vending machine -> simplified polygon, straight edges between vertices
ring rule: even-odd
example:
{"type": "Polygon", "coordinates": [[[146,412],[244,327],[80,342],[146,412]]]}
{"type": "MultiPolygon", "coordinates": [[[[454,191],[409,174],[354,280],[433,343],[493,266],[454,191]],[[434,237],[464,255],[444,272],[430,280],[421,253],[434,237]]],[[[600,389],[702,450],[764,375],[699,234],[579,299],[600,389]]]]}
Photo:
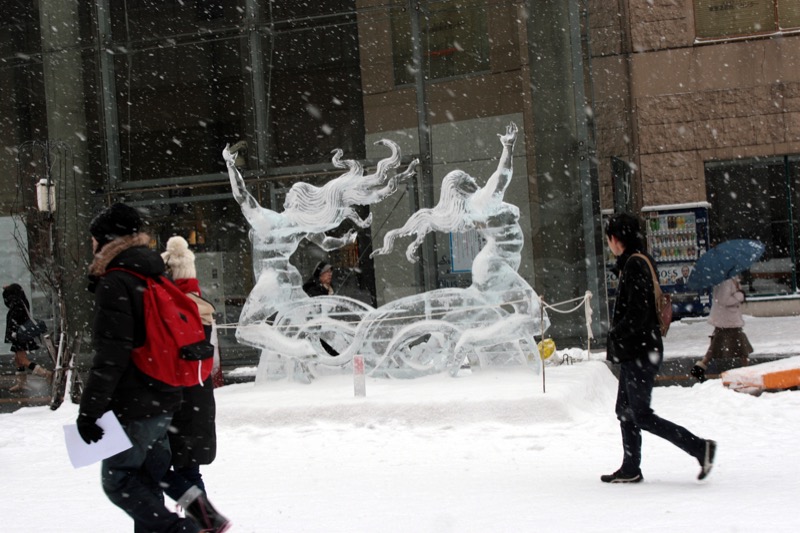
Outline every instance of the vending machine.
{"type": "Polygon", "coordinates": [[[651,206],[642,208],[642,214],[645,221],[648,251],[656,262],[661,287],[664,291],[672,294],[673,314],[675,319],[688,316],[704,316],[710,312],[710,298],[708,290],[695,291],[688,288],[687,283],[695,262],[709,247],[709,235],[708,212],[711,204],[705,202],[651,206]]]}

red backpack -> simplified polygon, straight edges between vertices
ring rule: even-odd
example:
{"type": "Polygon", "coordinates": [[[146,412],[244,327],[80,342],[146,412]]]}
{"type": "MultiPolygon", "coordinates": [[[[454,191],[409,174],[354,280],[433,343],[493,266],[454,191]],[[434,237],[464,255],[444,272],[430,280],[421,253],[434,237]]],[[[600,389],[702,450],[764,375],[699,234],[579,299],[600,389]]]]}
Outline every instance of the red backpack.
{"type": "Polygon", "coordinates": [[[174,387],[184,387],[202,384],[210,375],[213,364],[213,345],[207,342],[197,305],[170,280],[162,275],[155,279],[124,268],[111,268],[107,272],[116,270],[128,273],[146,282],[147,287],[143,294],[145,329],[145,341],[143,345],[132,350],[131,357],[137,368],[147,375],[159,381],[174,387]]]}

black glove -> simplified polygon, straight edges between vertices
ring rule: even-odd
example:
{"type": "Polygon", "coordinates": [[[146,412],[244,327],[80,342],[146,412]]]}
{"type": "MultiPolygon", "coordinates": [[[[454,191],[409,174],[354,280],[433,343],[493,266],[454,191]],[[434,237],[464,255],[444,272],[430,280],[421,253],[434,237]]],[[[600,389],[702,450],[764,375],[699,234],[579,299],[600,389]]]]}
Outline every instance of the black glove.
{"type": "Polygon", "coordinates": [[[97,419],[95,418],[84,415],[79,415],[77,422],[77,429],[82,439],[88,444],[99,441],[104,436],[104,430],[96,424],[97,419]]]}

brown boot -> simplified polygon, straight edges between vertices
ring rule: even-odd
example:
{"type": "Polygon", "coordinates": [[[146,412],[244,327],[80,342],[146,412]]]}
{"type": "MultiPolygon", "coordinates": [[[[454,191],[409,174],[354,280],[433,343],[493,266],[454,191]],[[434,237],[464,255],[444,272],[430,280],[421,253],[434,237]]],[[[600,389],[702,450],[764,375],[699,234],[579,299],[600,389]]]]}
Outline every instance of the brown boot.
{"type": "Polygon", "coordinates": [[[44,378],[50,384],[52,384],[53,376],[54,373],[51,371],[46,369],[40,365],[37,364],[32,370],[32,374],[44,378]]]}
{"type": "Polygon", "coordinates": [[[9,388],[9,392],[23,392],[29,389],[27,382],[27,373],[24,371],[17,371],[15,375],[15,385],[9,388]]]}

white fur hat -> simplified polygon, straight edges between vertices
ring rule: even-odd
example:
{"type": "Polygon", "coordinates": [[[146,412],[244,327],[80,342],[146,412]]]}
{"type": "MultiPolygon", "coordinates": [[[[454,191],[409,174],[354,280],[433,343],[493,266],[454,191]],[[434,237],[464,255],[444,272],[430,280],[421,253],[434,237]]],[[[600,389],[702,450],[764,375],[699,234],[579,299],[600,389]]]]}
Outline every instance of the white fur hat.
{"type": "Polygon", "coordinates": [[[161,255],[173,279],[183,279],[196,278],[195,255],[189,248],[188,242],[182,237],[178,236],[173,236],[168,240],[165,252],[161,255]]]}

